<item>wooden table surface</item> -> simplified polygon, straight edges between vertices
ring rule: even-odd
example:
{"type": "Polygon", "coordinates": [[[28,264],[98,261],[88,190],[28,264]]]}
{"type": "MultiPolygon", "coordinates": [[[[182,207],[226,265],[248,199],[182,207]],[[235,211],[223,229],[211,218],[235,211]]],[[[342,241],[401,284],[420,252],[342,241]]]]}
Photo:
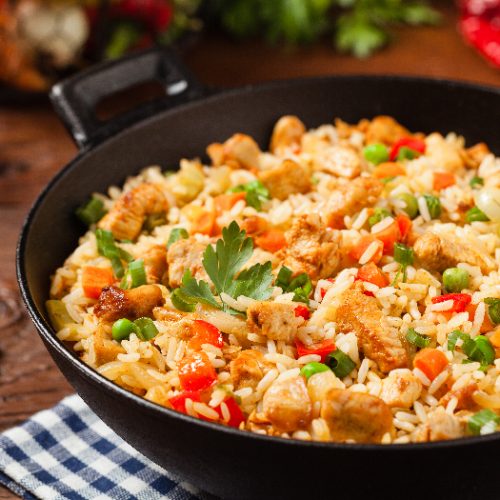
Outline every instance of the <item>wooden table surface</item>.
{"type": "MultiPolygon", "coordinates": [[[[17,292],[14,260],[16,243],[22,222],[29,207],[45,183],[67,162],[75,155],[77,149],[47,104],[0,107],[0,406],[0,431],[21,422],[35,412],[53,405],[73,391],[49,357],[24,311],[17,292]]],[[[296,50],[277,47],[270,48],[258,42],[235,43],[219,36],[209,35],[186,55],[186,63],[204,83],[222,86],[233,86],[268,80],[313,75],[356,73],[361,74],[385,74],[398,73],[460,79],[500,86],[500,72],[490,67],[471,49],[464,44],[457,32],[454,9],[444,6],[444,23],[439,27],[414,29],[405,27],[398,31],[396,43],[369,59],[362,61],[336,54],[327,42],[296,50]]],[[[0,487],[0,498],[13,498],[12,494],[0,487]]]]}

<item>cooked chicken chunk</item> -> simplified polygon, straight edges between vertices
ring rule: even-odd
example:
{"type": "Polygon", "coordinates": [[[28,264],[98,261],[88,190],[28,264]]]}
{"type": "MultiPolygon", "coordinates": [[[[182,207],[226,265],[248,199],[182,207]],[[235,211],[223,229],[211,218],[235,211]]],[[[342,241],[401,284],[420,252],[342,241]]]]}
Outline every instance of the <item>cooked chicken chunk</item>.
{"type": "Polygon", "coordinates": [[[446,408],[448,404],[453,398],[457,398],[457,403],[456,410],[472,410],[476,409],[478,405],[473,399],[473,395],[478,389],[477,383],[473,382],[473,383],[466,385],[455,390],[447,393],[439,400],[439,404],[446,408]]]}
{"type": "Polygon", "coordinates": [[[384,435],[393,431],[391,410],[382,400],[369,394],[353,392],[341,389],[332,389],[326,395],[321,407],[321,416],[327,423],[331,434],[332,440],[337,441],[353,440],[359,443],[380,443],[384,435]]]}
{"type": "Polygon", "coordinates": [[[461,151],[461,156],[464,163],[467,168],[473,169],[477,169],[487,155],[491,154],[491,153],[488,147],[485,143],[481,142],[473,146],[461,151]]]}
{"type": "Polygon", "coordinates": [[[421,263],[423,267],[434,271],[443,272],[446,268],[454,267],[459,263],[465,263],[474,266],[479,266],[484,275],[495,269],[495,264],[493,260],[485,251],[481,249],[477,241],[473,243],[467,242],[463,242],[456,236],[446,233],[439,234],[428,232],[417,238],[414,247],[415,254],[421,263]]]}
{"type": "Polygon", "coordinates": [[[458,438],[462,436],[463,432],[461,424],[458,418],[453,415],[448,414],[443,407],[439,406],[433,412],[428,415],[428,420],[429,440],[433,441],[436,440],[442,440],[458,438]]]}
{"type": "Polygon", "coordinates": [[[310,421],[312,417],[312,406],[303,377],[296,377],[274,382],[264,395],[263,400],[263,412],[266,418],[271,422],[274,427],[283,432],[292,432],[306,426],[310,421]]]}
{"type": "Polygon", "coordinates": [[[272,340],[282,340],[288,342],[292,341],[296,334],[299,327],[303,322],[303,318],[295,316],[295,312],[296,305],[287,303],[281,303],[270,301],[265,301],[252,304],[247,310],[247,323],[249,327],[253,332],[266,337],[272,340]]]}
{"type": "Polygon", "coordinates": [[[453,172],[463,167],[463,163],[459,146],[446,140],[440,133],[433,133],[425,138],[426,149],[425,154],[436,168],[453,172]]]}
{"type": "Polygon", "coordinates": [[[361,161],[359,155],[353,148],[344,146],[330,146],[318,152],[314,159],[314,166],[316,170],[320,170],[336,176],[352,179],[360,175],[361,171],[361,161]]]}
{"type": "Polygon", "coordinates": [[[293,146],[299,146],[303,135],[305,134],[306,130],[305,126],[300,119],[295,116],[287,115],[289,116],[284,116],[277,121],[274,127],[270,144],[270,151],[275,154],[280,154],[284,152],[289,148],[293,146]]]}
{"type": "MultiPolygon", "coordinates": [[[[387,145],[391,145],[403,137],[411,136],[411,133],[404,127],[391,117],[382,115],[374,118],[366,124],[365,137],[366,144],[375,143],[383,143],[387,145]]],[[[361,128],[365,128],[365,127],[360,124],[361,128]]]]}
{"type": "Polygon", "coordinates": [[[159,187],[154,184],[148,183],[143,183],[122,195],[115,203],[113,207],[98,223],[98,227],[112,232],[114,237],[119,240],[135,240],[140,232],[146,216],[153,214],[160,214],[166,212],[168,208],[168,203],[163,193],[159,187]]]}
{"type": "Polygon", "coordinates": [[[111,326],[100,323],[93,334],[92,340],[92,348],[90,352],[90,357],[87,361],[94,365],[97,366],[116,360],[117,355],[126,352],[119,343],[113,340],[111,334],[111,326]]]}
{"type": "Polygon", "coordinates": [[[382,313],[375,298],[363,294],[363,286],[358,282],[335,300],[328,312],[328,319],[337,322],[337,330],[343,332],[354,332],[358,340],[358,345],[365,356],[375,361],[382,372],[387,373],[396,368],[408,367],[407,354],[396,331],[384,326],[382,313]]]}
{"type": "Polygon", "coordinates": [[[214,143],[208,146],[207,153],[211,160],[214,166],[218,166],[225,165],[235,169],[250,169],[259,167],[259,159],[261,152],[259,147],[252,137],[244,134],[238,133],[229,138],[224,144],[214,143]]]}
{"type": "Polygon", "coordinates": [[[143,257],[148,283],[161,283],[166,284],[166,273],[167,269],[166,250],[165,245],[156,245],[144,252],[143,257]]]}
{"type": "Polygon", "coordinates": [[[203,279],[208,283],[209,279],[202,262],[204,252],[206,248],[206,244],[202,243],[191,237],[191,238],[179,240],[171,245],[167,252],[168,278],[170,287],[175,288],[179,287],[182,283],[182,279],[186,270],[189,270],[194,278],[198,280],[203,279]]]}
{"type": "Polygon", "coordinates": [[[422,389],[421,381],[408,369],[398,369],[391,371],[388,377],[382,380],[382,388],[380,397],[388,406],[393,407],[410,408],[413,404],[420,396],[422,389]]]}
{"type": "Polygon", "coordinates": [[[309,377],[307,381],[307,386],[308,392],[313,403],[318,402],[322,402],[325,398],[328,392],[332,389],[344,389],[345,387],[344,383],[330,370],[327,371],[316,373],[309,377]]]}
{"type": "Polygon", "coordinates": [[[344,216],[353,214],[365,207],[374,205],[381,194],[383,189],[383,185],[379,180],[372,177],[359,177],[346,184],[340,185],[333,191],[328,200],[326,205],[325,212],[327,216],[329,227],[344,228],[344,216]]]}
{"type": "Polygon", "coordinates": [[[247,387],[255,388],[264,375],[264,368],[270,365],[264,358],[263,354],[257,350],[248,349],[240,352],[234,360],[230,362],[230,369],[231,379],[233,382],[235,390],[247,387]]]}
{"type": "Polygon", "coordinates": [[[313,281],[332,276],[340,263],[340,233],[325,227],[318,214],[310,214],[297,217],[294,221],[291,228],[285,234],[287,245],[280,255],[283,260],[283,265],[291,269],[294,274],[307,273],[313,281]]]}
{"type": "Polygon", "coordinates": [[[290,195],[300,193],[307,193],[311,188],[311,173],[308,167],[297,163],[290,159],[286,159],[278,166],[271,169],[262,171],[258,177],[269,191],[272,198],[277,198],[281,200],[287,199],[290,195]]]}
{"type": "Polygon", "coordinates": [[[95,307],[94,312],[99,319],[106,321],[114,321],[121,318],[136,319],[140,317],[152,317],[152,312],[154,308],[162,305],[163,299],[161,291],[159,287],[155,285],[144,285],[128,290],[124,290],[114,286],[107,287],[103,290],[95,307]]]}

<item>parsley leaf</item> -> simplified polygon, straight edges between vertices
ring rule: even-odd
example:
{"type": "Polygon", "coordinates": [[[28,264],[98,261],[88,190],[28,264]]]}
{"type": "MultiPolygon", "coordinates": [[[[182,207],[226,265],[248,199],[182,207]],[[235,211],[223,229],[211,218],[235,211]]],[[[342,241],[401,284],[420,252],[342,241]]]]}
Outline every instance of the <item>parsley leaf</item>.
{"type": "Polygon", "coordinates": [[[244,184],[239,185],[229,190],[229,192],[246,192],[245,200],[247,204],[257,210],[261,210],[262,206],[262,202],[270,199],[270,194],[266,187],[259,180],[255,180],[244,184]]]}
{"type": "Polygon", "coordinates": [[[191,299],[219,309],[221,309],[221,305],[217,301],[212,292],[209,286],[205,281],[201,280],[198,282],[192,277],[191,272],[187,269],[182,279],[182,286],[180,290],[182,294],[191,299]]]}
{"type": "Polygon", "coordinates": [[[309,305],[309,296],[312,291],[312,284],[309,276],[305,273],[301,273],[292,279],[293,272],[284,265],[280,270],[277,277],[275,285],[280,287],[286,293],[293,292],[294,296],[292,300],[296,302],[303,302],[309,305]]]}
{"type": "Polygon", "coordinates": [[[229,294],[236,298],[241,295],[252,298],[256,300],[266,300],[271,296],[272,292],[271,286],[273,279],[271,262],[267,261],[264,265],[256,264],[248,269],[242,271],[235,282],[229,294]]]}

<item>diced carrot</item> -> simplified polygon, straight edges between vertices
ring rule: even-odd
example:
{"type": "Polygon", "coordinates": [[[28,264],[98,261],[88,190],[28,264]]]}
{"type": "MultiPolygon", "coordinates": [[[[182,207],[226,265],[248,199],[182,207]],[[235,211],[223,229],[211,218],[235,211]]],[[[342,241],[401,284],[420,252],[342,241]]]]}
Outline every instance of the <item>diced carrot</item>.
{"type": "Polygon", "coordinates": [[[363,281],[369,282],[376,285],[381,288],[387,286],[389,282],[386,276],[378,266],[372,262],[370,262],[362,266],[358,269],[357,278],[363,281]]]}
{"type": "Polygon", "coordinates": [[[439,191],[455,184],[456,181],[453,173],[445,172],[434,172],[433,177],[433,190],[439,191]]]}
{"type": "Polygon", "coordinates": [[[384,246],[383,255],[392,255],[394,248],[394,244],[401,239],[401,234],[398,222],[395,220],[391,225],[379,232],[373,234],[376,238],[383,242],[384,246]]]}
{"type": "Polygon", "coordinates": [[[100,296],[102,289],[114,283],[115,280],[112,269],[89,266],[84,266],[82,269],[82,287],[86,297],[96,299],[100,296]]]}
{"type": "Polygon", "coordinates": [[[230,193],[224,194],[219,195],[214,198],[214,203],[217,213],[220,214],[231,209],[237,202],[241,200],[245,200],[246,194],[245,192],[238,192],[234,193],[230,193]]]}
{"type": "Polygon", "coordinates": [[[500,348],[500,329],[497,329],[489,338],[490,341],[495,348],[500,348]]]}
{"type": "Polygon", "coordinates": [[[448,366],[448,359],[442,351],[432,348],[424,348],[416,354],[413,362],[414,366],[420,370],[432,381],[448,366]]]}
{"type": "Polygon", "coordinates": [[[406,171],[404,167],[398,163],[394,162],[385,162],[376,166],[373,172],[374,177],[381,179],[399,176],[406,175],[406,171]]]}
{"type": "Polygon", "coordinates": [[[265,231],[255,237],[255,244],[264,250],[274,253],[283,248],[286,244],[286,240],[283,231],[278,229],[273,228],[265,231]]]}
{"type": "Polygon", "coordinates": [[[330,228],[335,229],[344,229],[345,227],[344,216],[342,215],[330,215],[327,222],[327,226],[330,228]]]}
{"type": "Polygon", "coordinates": [[[377,246],[377,248],[375,252],[368,262],[378,263],[382,257],[384,248],[383,242],[372,235],[364,235],[360,240],[356,246],[349,251],[349,256],[356,261],[358,261],[370,245],[375,242],[377,246]]]}
{"type": "MultiPolygon", "coordinates": [[[[480,328],[480,333],[486,333],[494,330],[495,326],[491,321],[489,317],[488,312],[486,311],[483,322],[480,328]]],[[[472,322],[474,319],[475,313],[477,308],[477,304],[471,304],[471,303],[466,306],[465,310],[469,315],[469,320],[472,322]]],[[[500,341],[500,334],[499,339],[500,341]]]]}
{"type": "Polygon", "coordinates": [[[191,232],[204,234],[211,235],[214,229],[216,215],[215,211],[208,210],[202,207],[196,206],[191,206],[189,211],[188,216],[191,222],[191,232]]]}
{"type": "Polygon", "coordinates": [[[400,237],[401,241],[406,241],[407,237],[410,232],[412,225],[412,221],[407,215],[401,214],[396,217],[396,221],[398,225],[400,233],[400,237]]]}

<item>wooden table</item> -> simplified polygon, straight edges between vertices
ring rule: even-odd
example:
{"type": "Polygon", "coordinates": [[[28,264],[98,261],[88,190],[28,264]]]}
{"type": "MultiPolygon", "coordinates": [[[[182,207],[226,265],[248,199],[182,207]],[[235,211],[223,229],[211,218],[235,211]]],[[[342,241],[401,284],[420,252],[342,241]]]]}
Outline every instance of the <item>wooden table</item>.
{"type": "MultiPolygon", "coordinates": [[[[0,431],[21,422],[33,413],[53,405],[73,391],[49,357],[25,313],[18,297],[14,265],[15,247],[21,225],[27,211],[38,192],[51,176],[75,155],[76,148],[47,104],[34,106],[0,107],[0,210],[1,232],[0,245],[0,431]],[[6,328],[1,326],[10,310],[13,324],[6,328]]],[[[455,14],[451,7],[443,7],[444,24],[438,28],[405,28],[398,30],[396,43],[369,59],[361,60],[336,54],[327,42],[296,50],[276,47],[271,48],[256,42],[237,44],[219,36],[209,35],[185,57],[188,65],[204,83],[222,86],[233,86],[273,79],[288,78],[301,76],[346,73],[385,74],[396,73],[462,79],[500,86],[500,72],[490,67],[468,47],[464,45],[456,30],[455,14]]],[[[0,498],[13,498],[12,494],[0,488],[0,498]]]]}

